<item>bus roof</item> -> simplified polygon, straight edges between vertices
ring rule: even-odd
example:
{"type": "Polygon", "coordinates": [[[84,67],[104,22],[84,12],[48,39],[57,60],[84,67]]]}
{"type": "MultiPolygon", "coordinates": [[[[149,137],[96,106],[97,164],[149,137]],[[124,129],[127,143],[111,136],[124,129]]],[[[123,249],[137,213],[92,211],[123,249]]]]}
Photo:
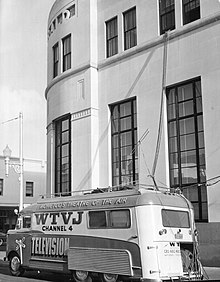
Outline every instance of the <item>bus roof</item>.
{"type": "Polygon", "coordinates": [[[119,208],[130,207],[148,205],[156,205],[170,207],[188,208],[192,208],[191,204],[186,198],[179,194],[166,192],[162,192],[157,190],[143,188],[134,186],[133,189],[129,189],[116,191],[106,192],[102,190],[94,190],[90,192],[83,195],[78,195],[61,197],[47,198],[40,199],[37,203],[29,206],[22,210],[20,214],[28,214],[36,212],[77,210],[75,211],[84,210],[104,209],[119,208]]]}

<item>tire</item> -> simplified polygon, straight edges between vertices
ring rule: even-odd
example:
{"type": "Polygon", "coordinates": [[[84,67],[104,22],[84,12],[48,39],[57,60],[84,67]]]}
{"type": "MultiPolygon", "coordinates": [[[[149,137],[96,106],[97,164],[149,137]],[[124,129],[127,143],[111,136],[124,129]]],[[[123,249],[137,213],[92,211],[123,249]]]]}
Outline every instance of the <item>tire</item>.
{"type": "Polygon", "coordinates": [[[72,270],[72,275],[75,282],[92,282],[92,281],[91,277],[90,277],[88,272],[86,271],[74,270],[73,272],[72,270]]]}
{"type": "Polygon", "coordinates": [[[116,282],[118,278],[118,275],[116,274],[111,274],[103,273],[99,275],[101,282],[116,282]]]}
{"type": "Polygon", "coordinates": [[[21,276],[23,275],[25,270],[22,268],[20,258],[18,254],[14,254],[10,256],[9,264],[9,268],[12,275],[15,276],[21,276]]]}

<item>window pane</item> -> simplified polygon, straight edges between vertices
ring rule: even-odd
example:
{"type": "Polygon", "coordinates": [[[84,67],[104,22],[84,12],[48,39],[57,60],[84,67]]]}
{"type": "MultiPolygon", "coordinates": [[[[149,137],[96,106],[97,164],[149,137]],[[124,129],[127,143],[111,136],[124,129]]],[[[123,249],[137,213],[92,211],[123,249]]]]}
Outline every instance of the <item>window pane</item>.
{"type": "Polygon", "coordinates": [[[205,164],[203,167],[201,164],[200,168],[200,172],[199,170],[200,176],[200,182],[202,183],[206,182],[206,169],[205,164]]]}
{"type": "Polygon", "coordinates": [[[170,89],[167,91],[167,95],[168,105],[173,104],[175,104],[175,89],[170,89]]]}
{"type": "Polygon", "coordinates": [[[63,145],[62,148],[62,156],[64,157],[69,155],[69,144],[65,144],[67,145],[63,145]]]}
{"type": "Polygon", "coordinates": [[[126,160],[131,160],[133,151],[132,148],[132,146],[126,146],[128,147],[123,147],[121,150],[121,158],[123,161],[126,160]]]}
{"type": "Polygon", "coordinates": [[[125,44],[124,49],[126,50],[136,45],[137,43],[136,26],[136,9],[134,8],[129,11],[124,13],[124,40],[125,44]]]}
{"type": "Polygon", "coordinates": [[[23,219],[23,228],[31,228],[31,216],[25,216],[23,219]]]}
{"type": "Polygon", "coordinates": [[[191,83],[180,87],[178,87],[178,100],[179,102],[182,101],[190,99],[194,98],[193,97],[193,88],[191,83]]]}
{"type": "Polygon", "coordinates": [[[189,151],[181,153],[181,167],[188,167],[197,165],[196,152],[196,150],[192,150],[194,151],[189,151]]]}
{"type": "Polygon", "coordinates": [[[199,133],[198,134],[199,148],[204,148],[205,144],[204,146],[204,132],[201,132],[199,133]]]}
{"type": "Polygon", "coordinates": [[[175,5],[174,0],[160,0],[159,3],[160,21],[160,34],[162,34],[166,31],[169,30],[173,30],[175,27],[175,5]]]}
{"type": "Polygon", "coordinates": [[[186,24],[194,21],[200,18],[200,1],[198,0],[191,0],[189,1],[183,0],[183,24],[186,24]]]}
{"type": "Polygon", "coordinates": [[[197,183],[197,168],[195,167],[186,167],[188,168],[183,168],[181,169],[182,175],[182,182],[183,186],[185,184],[197,183]]]}
{"type": "Polygon", "coordinates": [[[174,119],[176,116],[176,111],[175,104],[171,104],[169,105],[168,106],[168,117],[169,121],[170,119],[174,119]]]}
{"type": "Polygon", "coordinates": [[[118,148],[119,144],[118,143],[118,139],[119,139],[118,135],[114,135],[113,137],[112,135],[112,142],[113,148],[118,148]]]}
{"type": "Polygon", "coordinates": [[[107,48],[107,57],[113,56],[114,55],[118,53],[118,37],[117,22],[117,18],[115,18],[107,22],[106,23],[106,28],[107,48]]]}
{"type": "Polygon", "coordinates": [[[195,139],[195,134],[188,134],[190,135],[186,135],[180,136],[180,147],[181,151],[194,149],[196,148],[195,139]]]}
{"type": "Polygon", "coordinates": [[[124,103],[120,105],[120,117],[131,115],[131,102],[126,102],[128,103],[124,103]]]}
{"type": "Polygon", "coordinates": [[[94,212],[90,211],[89,214],[89,227],[92,228],[103,228],[107,227],[106,216],[105,211],[96,211],[94,212]]]}
{"type": "Polygon", "coordinates": [[[179,185],[179,180],[178,169],[174,169],[170,170],[170,175],[171,187],[178,185],[179,185]]]}
{"type": "Polygon", "coordinates": [[[194,212],[194,214],[195,220],[199,220],[200,219],[199,212],[199,206],[198,202],[193,203],[195,202],[191,203],[193,204],[194,212]]]}
{"type": "Polygon", "coordinates": [[[192,115],[194,111],[193,105],[193,101],[192,100],[188,100],[190,101],[180,103],[179,106],[179,117],[187,116],[188,115],[192,115]]]}
{"type": "Polygon", "coordinates": [[[110,214],[110,226],[114,228],[129,228],[130,226],[130,214],[129,210],[118,210],[116,211],[111,211],[110,214]]]}
{"type": "Polygon", "coordinates": [[[171,169],[178,168],[178,153],[174,153],[170,154],[170,167],[171,169]]]}
{"type": "Polygon", "coordinates": [[[195,99],[197,100],[196,101],[197,113],[201,113],[203,109],[202,108],[202,99],[203,98],[199,97],[195,99]]]}
{"type": "Polygon", "coordinates": [[[201,81],[198,81],[196,82],[195,83],[196,97],[201,97],[201,81]]]}
{"type": "Polygon", "coordinates": [[[169,129],[168,127],[169,131],[169,135],[170,137],[177,136],[176,127],[176,121],[171,122],[169,124],[169,129]]]}
{"type": "Polygon", "coordinates": [[[123,161],[121,164],[122,170],[121,174],[124,175],[130,174],[128,175],[130,175],[133,169],[133,164],[132,160],[128,160],[130,161],[123,161]]]}
{"type": "Polygon", "coordinates": [[[203,125],[203,116],[201,115],[200,114],[197,118],[197,123],[198,131],[203,131],[204,130],[203,125]]]}
{"type": "Polygon", "coordinates": [[[62,143],[64,143],[68,142],[69,138],[69,131],[66,131],[62,133],[62,143]]]}
{"type": "Polygon", "coordinates": [[[198,202],[198,192],[197,185],[195,186],[185,187],[183,190],[184,197],[185,196],[188,200],[189,198],[191,202],[198,202]]]}
{"type": "Polygon", "coordinates": [[[116,120],[112,120],[112,131],[113,133],[118,132],[118,119],[114,119],[116,120]]]}
{"type": "Polygon", "coordinates": [[[113,175],[115,176],[119,176],[119,163],[117,162],[115,163],[113,163],[113,175]]]}
{"type": "Polygon", "coordinates": [[[71,68],[71,35],[67,36],[67,37],[63,39],[63,71],[67,70],[71,68]]]}
{"type": "Polygon", "coordinates": [[[113,177],[113,186],[121,185],[120,184],[119,177],[113,177]]]}
{"type": "Polygon", "coordinates": [[[207,202],[207,190],[206,185],[202,185],[200,188],[201,190],[201,194],[202,202],[207,202]]]}
{"type": "Polygon", "coordinates": [[[195,132],[194,122],[194,118],[192,117],[193,118],[189,118],[182,120],[179,121],[180,131],[180,133],[181,135],[195,132]]]}
{"type": "Polygon", "coordinates": [[[188,212],[184,211],[169,210],[163,209],[162,210],[162,218],[163,226],[166,227],[186,228],[188,228],[190,227],[189,216],[188,212]]]}
{"type": "Polygon", "coordinates": [[[169,141],[169,147],[170,153],[175,152],[177,152],[177,139],[175,136],[174,138],[170,138],[169,141]]]}
{"type": "Polygon", "coordinates": [[[203,202],[205,203],[202,203],[202,217],[204,220],[208,220],[208,209],[207,202],[203,202]]]}
{"type": "Polygon", "coordinates": [[[129,129],[131,129],[131,117],[129,117],[121,119],[120,124],[120,129],[121,131],[129,129]]]}
{"type": "Polygon", "coordinates": [[[121,136],[121,146],[133,145],[132,144],[132,133],[130,132],[125,132],[127,133],[122,133],[121,136]]]}
{"type": "Polygon", "coordinates": [[[112,111],[112,118],[115,119],[119,117],[119,109],[118,105],[116,106],[112,106],[111,111],[112,109],[111,113],[112,111]]]}
{"type": "Polygon", "coordinates": [[[199,152],[199,161],[201,166],[204,166],[205,164],[205,150],[204,149],[200,149],[199,152]]]}
{"type": "Polygon", "coordinates": [[[26,197],[33,197],[33,182],[26,182],[26,197]]]}
{"type": "Polygon", "coordinates": [[[69,128],[69,120],[66,120],[62,121],[62,131],[68,130],[69,128]]]}
{"type": "Polygon", "coordinates": [[[117,148],[118,149],[113,149],[112,154],[112,158],[113,162],[118,162],[119,160],[119,149],[117,148]]]}

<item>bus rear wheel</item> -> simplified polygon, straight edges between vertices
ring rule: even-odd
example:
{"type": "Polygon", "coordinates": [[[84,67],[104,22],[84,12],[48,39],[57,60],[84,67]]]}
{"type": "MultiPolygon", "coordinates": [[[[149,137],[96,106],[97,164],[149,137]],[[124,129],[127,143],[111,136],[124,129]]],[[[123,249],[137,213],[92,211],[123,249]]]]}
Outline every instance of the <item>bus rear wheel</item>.
{"type": "Polygon", "coordinates": [[[20,257],[16,254],[13,254],[10,258],[9,262],[9,266],[11,274],[14,276],[22,276],[24,274],[24,270],[21,265],[20,257]]]}
{"type": "Polygon", "coordinates": [[[75,281],[76,282],[91,282],[92,280],[87,271],[76,270],[75,269],[72,273],[73,278],[75,281]]]}
{"type": "Polygon", "coordinates": [[[118,278],[118,275],[116,274],[111,274],[103,273],[99,275],[100,277],[101,282],[116,282],[118,278]]]}

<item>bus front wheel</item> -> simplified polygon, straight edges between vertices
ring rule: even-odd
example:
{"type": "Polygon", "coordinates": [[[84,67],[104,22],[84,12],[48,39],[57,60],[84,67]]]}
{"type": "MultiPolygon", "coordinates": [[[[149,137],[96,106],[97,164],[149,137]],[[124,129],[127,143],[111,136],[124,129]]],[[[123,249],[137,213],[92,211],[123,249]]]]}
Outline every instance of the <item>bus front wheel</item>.
{"type": "Polygon", "coordinates": [[[16,254],[12,254],[14,255],[11,255],[9,262],[9,266],[11,274],[14,276],[22,276],[24,274],[24,270],[21,265],[20,257],[16,254]]]}

